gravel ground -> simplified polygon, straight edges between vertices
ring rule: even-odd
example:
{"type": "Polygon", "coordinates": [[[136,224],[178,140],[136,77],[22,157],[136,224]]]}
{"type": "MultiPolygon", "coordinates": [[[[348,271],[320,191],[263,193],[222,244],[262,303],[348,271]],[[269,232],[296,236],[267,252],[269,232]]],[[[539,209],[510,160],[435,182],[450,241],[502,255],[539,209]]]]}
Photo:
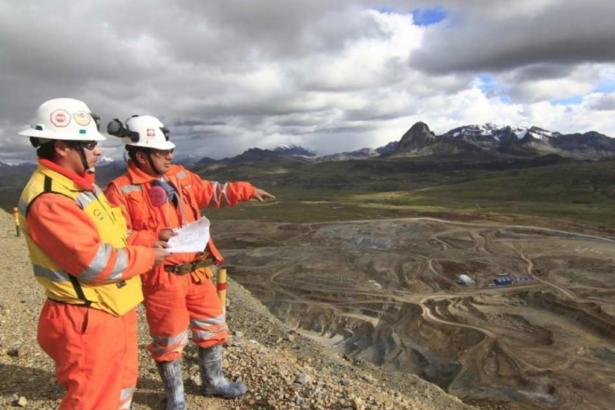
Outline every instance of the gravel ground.
{"type": "MultiPolygon", "coordinates": [[[[412,375],[384,371],[366,362],[346,359],[287,328],[271,315],[264,306],[242,287],[230,280],[229,286],[228,320],[233,334],[226,349],[225,364],[228,378],[244,380],[250,392],[236,401],[206,398],[199,395],[200,378],[196,361],[196,350],[193,345],[187,347],[184,357],[184,372],[188,409],[227,410],[265,409],[278,410],[292,409],[333,410],[453,410],[472,409],[438,388],[412,375]]],[[[33,277],[24,238],[15,238],[14,217],[0,210],[0,267],[4,281],[0,287],[0,409],[12,409],[19,408],[49,410],[57,408],[64,391],[55,381],[53,363],[39,347],[36,341],[36,330],[39,312],[45,300],[42,289],[33,277]]],[[[149,339],[143,309],[139,308],[140,375],[133,405],[133,410],[164,409],[163,387],[146,349],[149,339]]]]}

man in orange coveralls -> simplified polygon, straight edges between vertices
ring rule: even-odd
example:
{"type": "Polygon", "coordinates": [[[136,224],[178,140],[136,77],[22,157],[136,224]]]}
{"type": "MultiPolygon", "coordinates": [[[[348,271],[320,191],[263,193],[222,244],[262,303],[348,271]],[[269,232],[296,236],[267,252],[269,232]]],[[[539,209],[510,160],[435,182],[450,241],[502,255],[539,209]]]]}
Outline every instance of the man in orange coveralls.
{"type": "Polygon", "coordinates": [[[60,410],[106,410],[129,409],[137,381],[138,365],[136,307],[143,299],[140,275],[160,264],[169,254],[164,250],[127,245],[127,227],[121,211],[108,203],[101,189],[94,184],[94,168],[101,153],[98,142],[105,139],[98,131],[99,120],[83,102],[66,98],[49,100],[40,106],[30,129],[22,131],[20,135],[28,136],[39,157],[39,165],[24,189],[19,202],[19,220],[27,242],[36,280],[45,288],[47,298],[39,319],[38,340],[43,349],[55,362],[57,380],[68,390],[60,406],[60,410]]]}
{"type": "MultiPolygon", "coordinates": [[[[236,398],[246,393],[244,384],[228,382],[222,374],[222,346],[228,335],[225,312],[217,296],[216,290],[210,279],[212,274],[208,266],[221,264],[223,259],[211,240],[203,253],[174,253],[166,262],[143,277],[146,313],[153,342],[149,345],[149,351],[155,360],[164,385],[167,398],[167,410],[184,410],[185,403],[180,363],[182,352],[188,341],[185,329],[190,328],[193,342],[198,346],[198,360],[203,382],[203,394],[207,396],[217,395],[227,398],[236,398]]],[[[129,243],[149,246],[166,242],[174,233],[170,230],[202,218],[200,207],[213,207],[232,206],[239,202],[255,199],[262,201],[274,196],[245,182],[222,184],[204,180],[180,166],[172,164],[174,144],[169,141],[169,132],[157,118],[150,116],[133,116],[123,124],[117,119],[108,124],[108,133],[123,138],[130,159],[127,173],[111,182],[105,192],[112,203],[123,207],[131,234],[129,243]]]]}

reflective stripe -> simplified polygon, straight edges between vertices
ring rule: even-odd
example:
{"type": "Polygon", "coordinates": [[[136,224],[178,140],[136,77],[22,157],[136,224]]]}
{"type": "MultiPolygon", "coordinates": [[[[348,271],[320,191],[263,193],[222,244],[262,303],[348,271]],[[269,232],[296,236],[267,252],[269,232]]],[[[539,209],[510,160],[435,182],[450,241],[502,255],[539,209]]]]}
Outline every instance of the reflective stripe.
{"type": "Polygon", "coordinates": [[[188,184],[183,187],[186,189],[192,188],[190,187],[193,185],[190,184],[188,184]]]}
{"type": "Polygon", "coordinates": [[[21,198],[20,197],[18,204],[18,212],[25,217],[26,216],[27,206],[26,202],[21,198]]]}
{"type": "Polygon", "coordinates": [[[219,329],[212,331],[192,331],[193,339],[198,340],[206,340],[211,338],[222,332],[227,331],[229,331],[228,326],[224,326],[219,329]]]}
{"type": "Polygon", "coordinates": [[[96,197],[97,197],[104,193],[103,192],[98,186],[94,184],[93,186],[94,188],[94,192],[96,197]]]}
{"type": "Polygon", "coordinates": [[[128,257],[126,251],[123,249],[117,249],[118,254],[118,258],[117,258],[115,267],[112,271],[108,278],[108,279],[113,281],[118,280],[122,278],[122,273],[127,269],[128,265],[128,257]]]}
{"type": "Polygon", "coordinates": [[[218,182],[212,181],[211,182],[211,183],[213,187],[213,200],[215,204],[218,204],[218,189],[220,185],[218,182]]]}
{"type": "Polygon", "coordinates": [[[186,174],[182,171],[178,173],[177,176],[178,179],[182,179],[186,177],[186,174]]]}
{"type": "Polygon", "coordinates": [[[103,243],[99,247],[98,251],[88,267],[82,272],[78,275],[79,279],[85,282],[89,282],[93,280],[107,267],[113,248],[110,244],[103,243]]]}
{"type": "Polygon", "coordinates": [[[191,319],[190,324],[191,328],[196,327],[203,328],[216,325],[220,325],[224,323],[225,321],[225,314],[223,314],[217,317],[206,319],[191,319]]]}
{"type": "Polygon", "coordinates": [[[123,401],[130,398],[134,393],[136,389],[135,387],[129,387],[131,388],[126,388],[121,390],[120,399],[121,400],[123,401]]]}
{"type": "Polygon", "coordinates": [[[163,336],[158,336],[152,335],[153,340],[156,345],[161,347],[165,347],[172,346],[178,344],[187,344],[188,340],[188,336],[185,331],[180,334],[176,336],[171,337],[163,336]]]}
{"type": "Polygon", "coordinates": [[[182,332],[180,335],[173,337],[156,336],[152,336],[154,340],[153,349],[152,348],[154,356],[159,356],[174,352],[181,352],[188,343],[188,336],[186,332],[182,332]]]}
{"type": "Polygon", "coordinates": [[[131,405],[132,401],[132,398],[131,398],[128,400],[119,407],[120,410],[130,410],[131,405]]]}
{"type": "Polygon", "coordinates": [[[127,232],[127,236],[131,236],[130,235],[132,232],[132,230],[128,229],[127,232]]]}
{"type": "Polygon", "coordinates": [[[221,206],[224,206],[229,205],[229,201],[227,195],[227,191],[228,183],[225,183],[222,188],[221,193],[221,198],[222,196],[221,202],[221,206]]]}
{"type": "Polygon", "coordinates": [[[56,271],[50,270],[39,265],[33,264],[34,276],[45,278],[53,282],[66,282],[70,281],[69,274],[62,270],[56,271]]]}
{"type": "Polygon", "coordinates": [[[122,193],[128,193],[141,191],[142,189],[141,185],[125,185],[127,186],[122,186],[120,189],[122,193]]]}
{"type": "Polygon", "coordinates": [[[85,209],[90,203],[96,199],[96,198],[93,193],[89,192],[84,192],[80,194],[75,199],[75,200],[81,208],[81,209],[85,209]]]}
{"type": "Polygon", "coordinates": [[[225,206],[229,204],[227,193],[228,183],[225,183],[220,189],[220,183],[214,181],[210,181],[213,186],[213,200],[216,205],[225,206]]]}
{"type": "Polygon", "coordinates": [[[120,402],[122,403],[119,409],[124,410],[129,410],[132,402],[132,396],[133,396],[136,389],[135,387],[131,387],[131,388],[122,389],[120,395],[120,402]]]}

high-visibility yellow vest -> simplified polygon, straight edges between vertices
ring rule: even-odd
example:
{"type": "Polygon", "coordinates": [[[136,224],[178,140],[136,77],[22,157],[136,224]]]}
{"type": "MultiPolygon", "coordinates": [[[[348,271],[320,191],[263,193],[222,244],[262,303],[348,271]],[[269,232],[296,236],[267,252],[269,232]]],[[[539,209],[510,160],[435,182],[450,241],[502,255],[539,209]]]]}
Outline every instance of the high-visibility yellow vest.
{"type": "Polygon", "coordinates": [[[66,272],[53,260],[42,251],[32,239],[27,221],[27,214],[30,204],[39,196],[49,192],[63,195],[76,201],[79,206],[92,221],[97,229],[103,244],[107,244],[115,248],[125,248],[127,244],[127,225],[120,208],[110,205],[101,189],[94,185],[94,192],[82,190],[70,179],[44,166],[39,166],[24,189],[19,202],[19,219],[28,247],[36,279],[46,290],[46,296],[55,301],[73,304],[87,305],[107,312],[113,315],[120,316],[129,311],[143,301],[140,276],[121,281],[91,285],[66,272]]]}

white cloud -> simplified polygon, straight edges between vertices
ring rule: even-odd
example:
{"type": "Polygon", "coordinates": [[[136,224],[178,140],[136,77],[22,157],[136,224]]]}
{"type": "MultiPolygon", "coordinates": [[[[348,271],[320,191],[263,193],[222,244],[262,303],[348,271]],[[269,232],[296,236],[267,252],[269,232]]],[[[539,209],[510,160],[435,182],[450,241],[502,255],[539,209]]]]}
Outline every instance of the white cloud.
{"type": "MultiPolygon", "coordinates": [[[[570,0],[565,4],[552,0],[442,0],[435,3],[427,0],[317,0],[294,2],[233,0],[207,2],[188,0],[80,1],[49,0],[35,3],[16,0],[0,0],[0,158],[33,158],[30,146],[15,133],[27,124],[36,107],[47,99],[66,96],[81,99],[106,120],[147,113],[161,117],[170,127],[179,152],[218,157],[235,155],[250,147],[272,148],[277,144],[301,144],[325,154],[377,146],[399,138],[416,121],[423,120],[439,133],[467,123],[490,122],[542,126],[558,131],[593,129],[615,134],[610,116],[613,95],[593,91],[605,82],[615,83],[613,31],[609,19],[612,2],[570,0]],[[447,13],[446,21],[429,27],[417,26],[408,11],[436,5],[447,13]],[[481,91],[475,76],[487,73],[495,79],[500,91],[481,91]],[[553,106],[549,100],[582,96],[584,101],[575,107],[553,106]],[[511,97],[512,103],[502,103],[500,95],[511,97]]],[[[109,140],[106,154],[118,158],[123,154],[119,141],[109,140]]]]}

